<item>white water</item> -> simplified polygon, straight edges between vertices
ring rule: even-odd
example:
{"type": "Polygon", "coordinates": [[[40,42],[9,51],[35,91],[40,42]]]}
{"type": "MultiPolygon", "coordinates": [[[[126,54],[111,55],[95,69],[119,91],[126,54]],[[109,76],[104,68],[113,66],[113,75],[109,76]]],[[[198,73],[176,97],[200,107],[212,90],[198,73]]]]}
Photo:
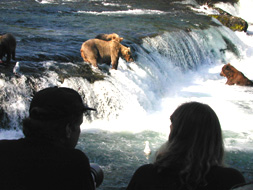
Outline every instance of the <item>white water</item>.
{"type": "Polygon", "coordinates": [[[104,11],[100,12],[94,11],[78,11],[78,13],[90,14],[95,15],[155,15],[166,14],[166,12],[157,10],[141,9],[132,9],[134,10],[118,11],[104,11]]]}
{"type": "Polygon", "coordinates": [[[244,19],[248,22],[252,24],[253,24],[252,10],[253,4],[253,0],[241,0],[234,6],[232,6],[228,4],[223,3],[219,3],[215,6],[219,7],[224,10],[235,16],[236,16],[240,17],[244,19]]]}
{"type": "MultiPolygon", "coordinates": [[[[140,56],[137,61],[136,66],[133,62],[129,66],[134,70],[130,72],[124,61],[120,62],[119,71],[112,72],[112,74],[107,81],[96,83],[92,86],[95,94],[95,101],[102,101],[104,105],[106,104],[103,99],[106,96],[116,104],[110,105],[116,110],[102,108],[109,111],[107,119],[97,119],[90,124],[83,124],[83,129],[92,128],[113,131],[125,131],[138,132],[146,130],[158,131],[168,135],[170,122],[169,117],[176,107],[182,103],[188,101],[198,101],[209,104],[216,112],[219,117],[224,133],[236,132],[237,136],[232,138],[229,137],[225,139],[227,148],[249,150],[253,150],[252,142],[253,136],[252,124],[253,103],[252,99],[253,89],[249,87],[231,86],[225,85],[226,79],[219,75],[223,62],[229,62],[245,74],[249,79],[253,79],[252,50],[252,46],[247,46],[250,41],[252,42],[252,36],[248,36],[243,33],[236,33],[234,40],[239,42],[238,47],[241,48],[242,57],[239,59],[228,53],[225,60],[216,59],[216,63],[212,63],[217,56],[212,58],[204,59],[207,63],[203,66],[198,66],[197,70],[191,71],[183,72],[181,68],[170,63],[166,58],[157,54],[156,50],[150,55],[140,56]],[[245,39],[246,42],[240,41],[245,39]]],[[[218,33],[214,31],[208,31],[209,37],[218,47],[222,48],[224,44],[219,42],[218,33]]],[[[149,39],[147,43],[152,43],[152,48],[156,48],[154,43],[161,45],[162,41],[159,37],[155,39],[149,39]]],[[[223,28],[220,32],[234,34],[228,30],[223,28]]],[[[208,47],[204,47],[208,51],[208,47]]]]}

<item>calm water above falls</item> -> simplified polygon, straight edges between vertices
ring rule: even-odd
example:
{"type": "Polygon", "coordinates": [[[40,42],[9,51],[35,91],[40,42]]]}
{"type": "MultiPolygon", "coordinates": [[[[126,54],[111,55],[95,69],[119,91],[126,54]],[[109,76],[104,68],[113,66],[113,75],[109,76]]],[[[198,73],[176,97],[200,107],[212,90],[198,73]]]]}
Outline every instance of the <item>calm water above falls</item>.
{"type": "MultiPolygon", "coordinates": [[[[5,77],[1,74],[0,84],[1,88],[1,102],[2,108],[8,116],[10,129],[1,131],[0,138],[18,138],[22,136],[20,122],[27,114],[30,98],[34,90],[55,85],[72,87],[85,95],[85,101],[89,105],[97,108],[98,112],[84,117],[83,130],[78,147],[86,152],[92,162],[100,164],[105,172],[105,181],[99,189],[125,189],[133,173],[138,166],[152,161],[152,157],[156,149],[167,139],[170,124],[169,117],[176,107],[184,102],[193,100],[208,103],[216,112],[220,119],[223,131],[226,150],[226,164],[239,169],[248,181],[253,181],[253,133],[252,124],[253,102],[252,97],[253,89],[247,87],[229,86],[225,85],[226,79],[219,75],[222,65],[229,62],[246,75],[249,79],[253,80],[252,68],[253,54],[253,36],[238,32],[233,32],[201,13],[194,13],[191,8],[195,4],[189,0],[182,3],[158,1],[117,1],[57,0],[0,0],[0,19],[1,33],[13,33],[17,39],[17,59],[20,64],[20,78],[13,75],[5,77]],[[127,63],[120,58],[119,70],[106,72],[95,71],[105,76],[105,80],[91,83],[84,79],[76,76],[76,72],[83,63],[80,54],[80,47],[84,41],[101,33],[113,33],[117,33],[124,38],[123,44],[131,47],[135,57],[134,63],[127,63]],[[149,141],[153,153],[148,159],[143,153],[146,139],[149,141]],[[62,83],[58,75],[59,71],[71,75],[62,83]],[[28,80],[36,81],[33,85],[29,85],[28,80]],[[224,52],[219,50],[227,49],[229,45],[228,50],[224,52]]],[[[245,2],[241,0],[239,4],[232,7],[225,4],[218,5],[233,14],[237,14],[252,23],[247,16],[245,2]]],[[[211,10],[196,6],[195,8],[206,12],[211,10]]],[[[253,31],[251,24],[248,32],[253,31]]],[[[8,67],[14,67],[14,63],[8,67]]]]}

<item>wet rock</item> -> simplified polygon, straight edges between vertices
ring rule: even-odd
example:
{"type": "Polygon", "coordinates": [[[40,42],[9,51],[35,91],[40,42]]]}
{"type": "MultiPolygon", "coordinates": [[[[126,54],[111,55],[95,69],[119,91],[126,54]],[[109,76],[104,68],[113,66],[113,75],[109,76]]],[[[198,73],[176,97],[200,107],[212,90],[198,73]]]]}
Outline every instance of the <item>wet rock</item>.
{"type": "Polygon", "coordinates": [[[229,28],[234,31],[242,31],[246,32],[248,28],[248,22],[243,19],[239,17],[234,16],[223,10],[217,7],[215,7],[215,4],[220,2],[234,4],[239,2],[239,0],[197,0],[198,4],[202,5],[206,4],[209,7],[219,12],[219,15],[208,15],[215,18],[220,21],[223,25],[229,28]]]}
{"type": "Polygon", "coordinates": [[[243,19],[242,18],[228,15],[209,15],[215,18],[220,21],[223,25],[229,28],[234,31],[242,31],[246,32],[248,28],[248,23],[243,19]]]}
{"type": "MultiPolygon", "coordinates": [[[[105,76],[104,73],[100,72],[94,72],[90,65],[84,63],[78,62],[74,64],[70,63],[70,64],[65,63],[65,64],[55,62],[50,65],[52,66],[46,67],[42,64],[31,64],[27,62],[21,62],[20,65],[20,75],[22,75],[26,76],[27,80],[32,79],[39,79],[48,74],[48,70],[57,73],[58,77],[58,79],[62,84],[64,81],[64,79],[72,77],[81,77],[87,80],[91,83],[95,83],[94,82],[99,80],[103,80],[105,76]]],[[[5,80],[9,80],[14,77],[14,78],[19,77],[13,73],[13,68],[15,67],[15,63],[13,62],[7,65],[0,64],[0,78],[4,79],[5,80]]]]}
{"type": "Polygon", "coordinates": [[[50,70],[52,69],[53,71],[57,72],[59,79],[59,80],[62,84],[64,81],[64,79],[72,77],[80,77],[84,78],[90,82],[90,83],[94,83],[94,82],[99,80],[103,80],[105,76],[104,75],[100,73],[94,72],[89,64],[85,64],[81,63],[81,64],[76,63],[77,67],[69,66],[69,67],[65,65],[64,67],[60,67],[60,69],[56,69],[51,67],[50,70]]]}
{"type": "Polygon", "coordinates": [[[239,0],[197,0],[195,1],[201,5],[206,4],[211,5],[217,3],[221,3],[219,2],[234,4],[239,2],[239,0]]]}

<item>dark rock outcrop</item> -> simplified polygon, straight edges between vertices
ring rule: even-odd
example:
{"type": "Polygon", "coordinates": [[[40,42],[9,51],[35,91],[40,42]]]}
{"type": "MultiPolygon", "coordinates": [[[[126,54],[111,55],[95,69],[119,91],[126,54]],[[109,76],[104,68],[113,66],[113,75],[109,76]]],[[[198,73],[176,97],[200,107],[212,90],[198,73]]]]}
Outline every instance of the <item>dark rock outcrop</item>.
{"type": "Polygon", "coordinates": [[[215,18],[220,21],[223,25],[229,28],[234,31],[242,31],[246,32],[248,28],[248,22],[243,19],[239,17],[234,16],[227,12],[219,8],[214,6],[215,5],[209,5],[209,7],[219,12],[219,14],[217,15],[208,15],[215,18]]]}
{"type": "Polygon", "coordinates": [[[215,18],[220,21],[223,25],[229,28],[234,31],[242,31],[246,32],[248,28],[248,23],[243,19],[242,18],[229,15],[225,14],[226,15],[209,15],[215,18]]]}
{"type": "Polygon", "coordinates": [[[205,4],[212,5],[216,3],[223,2],[223,3],[227,3],[234,4],[239,2],[239,0],[196,0],[197,3],[201,5],[205,4]]]}

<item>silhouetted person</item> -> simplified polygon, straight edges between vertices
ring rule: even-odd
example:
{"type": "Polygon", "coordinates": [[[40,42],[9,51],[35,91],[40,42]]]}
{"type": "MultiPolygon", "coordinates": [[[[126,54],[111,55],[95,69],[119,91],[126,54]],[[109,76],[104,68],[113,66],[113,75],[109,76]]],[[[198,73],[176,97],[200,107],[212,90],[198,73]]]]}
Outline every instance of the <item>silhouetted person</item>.
{"type": "Polygon", "coordinates": [[[16,140],[0,140],[0,190],[7,190],[61,190],[65,189],[76,190],[91,190],[95,189],[93,180],[91,174],[89,161],[87,157],[82,151],[75,149],[80,133],[80,126],[83,121],[83,113],[92,109],[85,106],[80,95],[74,89],[66,88],[50,87],[36,93],[31,102],[29,112],[29,117],[23,120],[23,132],[26,137],[16,140]]]}
{"type": "Polygon", "coordinates": [[[225,167],[223,165],[223,159],[224,151],[221,127],[217,116],[213,110],[208,105],[196,102],[192,102],[183,104],[177,108],[171,116],[171,129],[168,141],[163,145],[157,153],[155,161],[153,164],[147,164],[140,167],[137,170],[134,174],[126,190],[158,190],[162,189],[175,190],[227,190],[237,184],[245,183],[245,179],[240,172],[234,169],[225,167]]]}

